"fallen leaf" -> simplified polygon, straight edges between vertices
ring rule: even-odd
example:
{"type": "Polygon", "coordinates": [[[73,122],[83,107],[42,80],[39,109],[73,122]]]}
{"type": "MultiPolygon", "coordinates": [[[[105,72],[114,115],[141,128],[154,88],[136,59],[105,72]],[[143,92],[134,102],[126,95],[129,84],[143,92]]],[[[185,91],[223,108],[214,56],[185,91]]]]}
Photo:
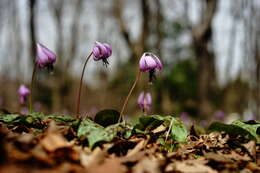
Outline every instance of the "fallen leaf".
{"type": "Polygon", "coordinates": [[[56,133],[48,133],[40,142],[43,147],[49,152],[51,152],[55,151],[55,150],[60,148],[69,147],[70,145],[68,141],[60,134],[56,133]]]}

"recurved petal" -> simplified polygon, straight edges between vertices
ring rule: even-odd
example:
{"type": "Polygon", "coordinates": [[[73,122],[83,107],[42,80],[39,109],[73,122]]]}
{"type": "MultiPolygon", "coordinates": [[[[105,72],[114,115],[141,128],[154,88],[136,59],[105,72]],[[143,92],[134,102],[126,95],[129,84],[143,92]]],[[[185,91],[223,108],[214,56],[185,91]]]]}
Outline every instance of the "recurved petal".
{"type": "Polygon", "coordinates": [[[145,97],[146,103],[147,105],[151,106],[152,104],[152,97],[150,93],[146,93],[145,97]]]}
{"type": "Polygon", "coordinates": [[[137,101],[139,106],[142,108],[144,108],[144,96],[145,96],[144,92],[141,92],[139,96],[137,101]]]}
{"type": "Polygon", "coordinates": [[[112,48],[109,44],[105,43],[103,45],[106,49],[106,58],[110,57],[112,54],[112,48]]]}

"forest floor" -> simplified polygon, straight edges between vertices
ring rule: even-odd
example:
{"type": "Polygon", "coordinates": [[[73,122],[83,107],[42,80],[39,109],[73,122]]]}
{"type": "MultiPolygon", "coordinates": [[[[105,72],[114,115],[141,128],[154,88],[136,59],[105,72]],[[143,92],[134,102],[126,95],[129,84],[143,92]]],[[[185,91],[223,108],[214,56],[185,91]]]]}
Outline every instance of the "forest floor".
{"type": "MultiPolygon", "coordinates": [[[[60,122],[58,123],[49,118],[43,119],[37,122],[27,119],[27,124],[13,117],[7,120],[7,114],[5,118],[0,119],[0,173],[84,173],[131,173],[160,173],[164,172],[171,173],[234,173],[260,173],[260,147],[255,140],[250,140],[238,135],[234,135],[223,132],[210,132],[198,133],[193,125],[188,131],[185,142],[177,142],[171,139],[168,128],[165,128],[162,124],[150,129],[150,133],[138,133],[132,134],[126,138],[121,137],[113,138],[109,141],[96,143],[90,147],[90,139],[86,143],[86,138],[77,136],[78,131],[70,125],[60,122]],[[163,133],[164,138],[161,137],[163,133]]],[[[92,136],[97,142],[100,134],[95,132],[92,136]]]]}

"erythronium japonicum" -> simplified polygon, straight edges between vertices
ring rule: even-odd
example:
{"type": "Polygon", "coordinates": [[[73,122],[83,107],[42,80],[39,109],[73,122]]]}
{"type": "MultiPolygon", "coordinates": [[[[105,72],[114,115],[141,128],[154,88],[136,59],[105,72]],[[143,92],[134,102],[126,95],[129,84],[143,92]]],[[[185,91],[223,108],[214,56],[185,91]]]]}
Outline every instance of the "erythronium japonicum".
{"type": "Polygon", "coordinates": [[[108,63],[109,64],[107,59],[112,55],[112,47],[106,43],[101,43],[96,41],[92,51],[86,59],[85,63],[84,64],[81,76],[79,88],[78,92],[77,103],[76,113],[77,117],[79,116],[80,104],[81,92],[83,80],[84,73],[86,66],[86,65],[88,61],[92,55],[93,53],[93,59],[96,61],[102,60],[104,65],[107,67],[108,63]]]}
{"type": "Polygon", "coordinates": [[[160,60],[157,56],[150,52],[145,52],[140,59],[139,64],[139,68],[137,74],[137,76],[132,87],[131,88],[125,100],[122,108],[120,114],[119,121],[117,122],[120,122],[123,117],[123,114],[126,106],[133,91],[140,78],[141,74],[141,72],[149,72],[149,82],[153,82],[156,78],[155,73],[162,70],[163,66],[160,60]]]}
{"type": "Polygon", "coordinates": [[[30,90],[24,85],[21,85],[18,90],[19,100],[20,104],[22,104],[22,105],[26,103],[27,99],[27,98],[30,94],[30,90]]]}
{"type": "Polygon", "coordinates": [[[37,43],[36,48],[36,58],[33,70],[31,81],[30,89],[31,91],[29,103],[29,112],[32,112],[32,99],[33,89],[33,85],[35,78],[37,68],[43,69],[44,68],[48,68],[46,69],[51,70],[53,69],[53,65],[56,61],[56,57],[57,58],[54,52],[53,52],[43,45],[39,43],[37,43]]]}
{"type": "Polygon", "coordinates": [[[151,108],[152,104],[152,97],[150,93],[149,92],[145,93],[146,92],[141,92],[138,98],[137,102],[140,108],[143,110],[144,114],[148,114],[146,113],[149,112],[151,108]]]}

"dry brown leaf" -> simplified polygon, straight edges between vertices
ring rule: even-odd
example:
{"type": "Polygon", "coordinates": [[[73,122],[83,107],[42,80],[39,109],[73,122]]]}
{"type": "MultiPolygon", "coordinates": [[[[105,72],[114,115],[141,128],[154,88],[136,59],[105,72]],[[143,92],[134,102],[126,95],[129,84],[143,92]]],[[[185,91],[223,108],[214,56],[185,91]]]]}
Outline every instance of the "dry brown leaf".
{"type": "Polygon", "coordinates": [[[157,160],[146,157],[139,162],[133,167],[133,171],[131,172],[136,173],[161,173],[159,165],[159,161],[157,160]]]}
{"type": "Polygon", "coordinates": [[[181,161],[175,162],[175,169],[178,171],[185,173],[217,173],[219,172],[204,164],[208,161],[202,160],[193,160],[181,161]]]}
{"type": "Polygon", "coordinates": [[[80,154],[80,159],[81,165],[82,165],[87,168],[91,166],[92,165],[98,165],[100,164],[104,161],[105,157],[107,154],[102,150],[98,147],[96,148],[95,149],[92,154],[87,154],[86,152],[82,151],[80,154]]]}
{"type": "Polygon", "coordinates": [[[123,173],[127,172],[127,170],[125,166],[121,164],[120,160],[114,157],[115,158],[110,158],[106,160],[105,161],[103,164],[99,165],[92,165],[88,170],[88,172],[95,173],[123,173]]]}
{"type": "Polygon", "coordinates": [[[60,148],[69,147],[70,145],[68,141],[60,134],[56,133],[48,133],[40,142],[43,147],[49,152],[51,152],[55,151],[55,150],[60,148]]]}
{"type": "Polygon", "coordinates": [[[145,145],[146,147],[147,141],[148,140],[143,140],[139,142],[133,149],[127,151],[129,152],[127,154],[126,157],[129,157],[135,154],[141,150],[144,149],[145,145]]]}
{"type": "Polygon", "coordinates": [[[252,156],[255,161],[256,159],[256,145],[255,141],[251,140],[253,141],[250,141],[247,143],[243,145],[248,151],[251,156],[252,156]]]}
{"type": "Polygon", "coordinates": [[[161,125],[159,126],[153,130],[151,131],[154,133],[158,133],[162,132],[166,130],[166,127],[163,125],[161,125]]]}

